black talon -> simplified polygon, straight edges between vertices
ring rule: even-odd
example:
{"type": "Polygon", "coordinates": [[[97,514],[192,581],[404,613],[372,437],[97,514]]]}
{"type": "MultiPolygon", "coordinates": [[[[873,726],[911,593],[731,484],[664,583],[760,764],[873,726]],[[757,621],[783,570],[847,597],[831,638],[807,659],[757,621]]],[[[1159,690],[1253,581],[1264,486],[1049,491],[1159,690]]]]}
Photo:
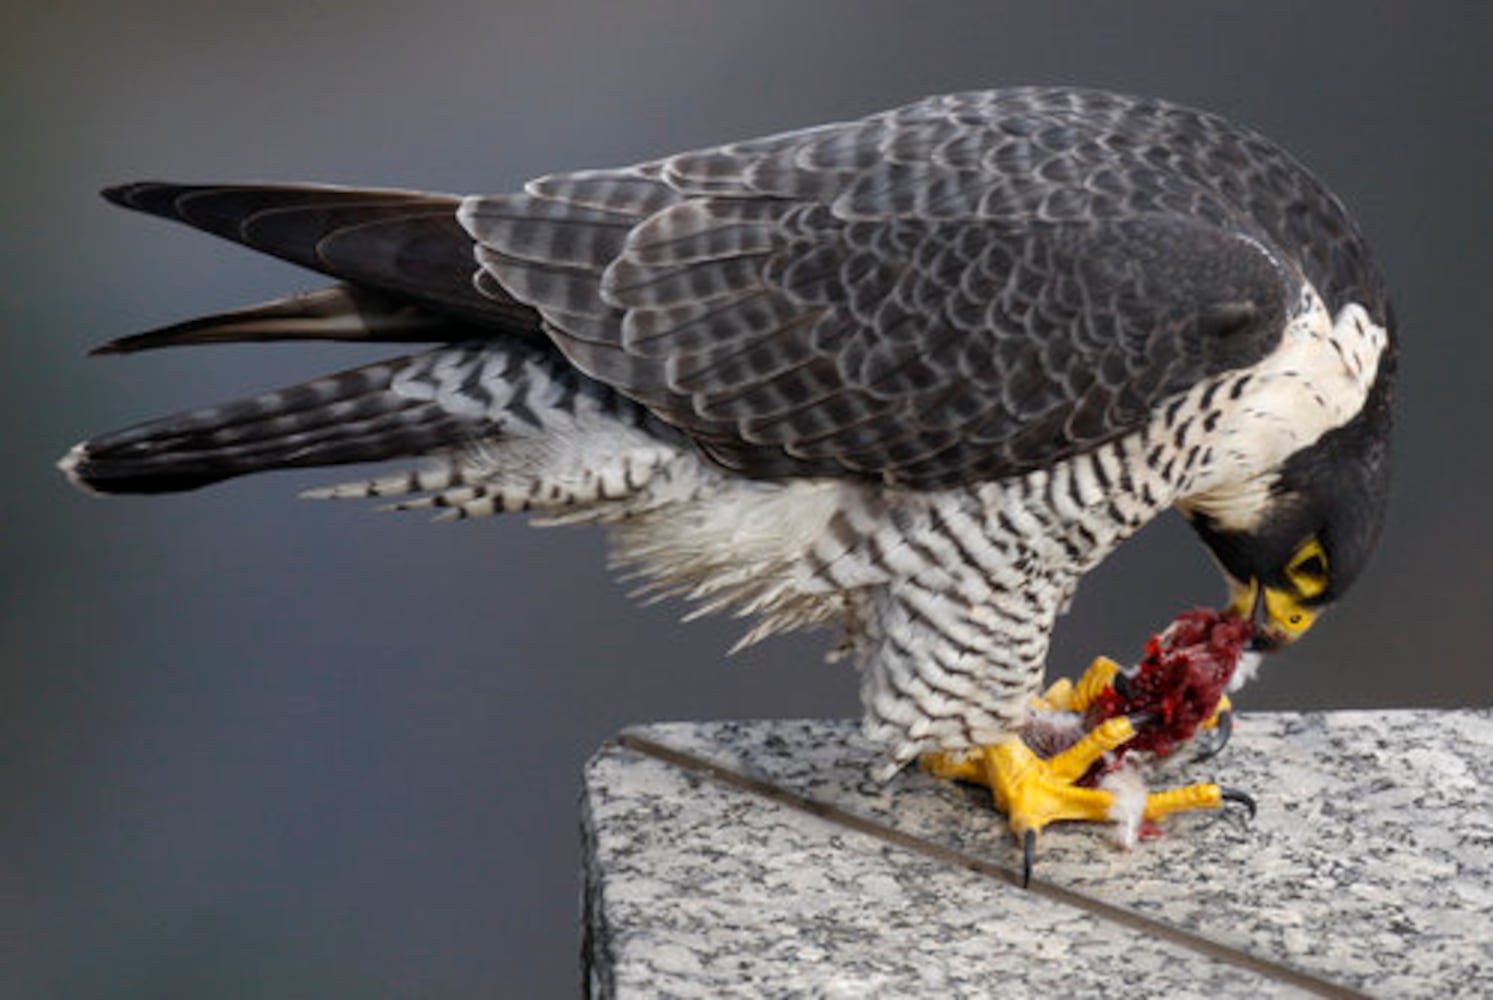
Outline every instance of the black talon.
{"type": "Polygon", "coordinates": [[[1158,713],[1145,711],[1129,713],[1127,717],[1131,722],[1133,727],[1138,731],[1143,727],[1161,721],[1161,717],[1158,713]]]}
{"type": "Polygon", "coordinates": [[[1196,756],[1195,761],[1205,761],[1215,756],[1225,748],[1230,740],[1233,732],[1234,718],[1232,710],[1226,710],[1218,714],[1215,734],[1209,744],[1196,756]]]}
{"type": "Polygon", "coordinates": [[[1257,813],[1257,805],[1255,799],[1245,792],[1233,788],[1221,787],[1220,792],[1221,799],[1226,802],[1233,802],[1243,805],[1247,811],[1249,819],[1253,820],[1257,813]]]}
{"type": "Polygon", "coordinates": [[[1032,872],[1034,865],[1036,834],[1036,830],[1029,830],[1024,834],[1023,843],[1023,873],[1022,888],[1029,888],[1032,872]]]}

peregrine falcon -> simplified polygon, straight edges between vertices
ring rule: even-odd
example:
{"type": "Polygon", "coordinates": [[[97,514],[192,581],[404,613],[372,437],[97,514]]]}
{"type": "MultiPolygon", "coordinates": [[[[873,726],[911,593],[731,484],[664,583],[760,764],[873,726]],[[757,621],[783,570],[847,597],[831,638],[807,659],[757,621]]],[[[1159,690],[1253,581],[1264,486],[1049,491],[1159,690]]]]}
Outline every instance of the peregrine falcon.
{"type": "MultiPolygon", "coordinates": [[[[261,395],[159,419],[77,444],[60,465],[78,486],[100,493],[178,492],[261,470],[421,458],[418,469],[310,491],[317,498],[396,497],[393,506],[460,518],[514,511],[610,528],[617,557],[655,591],[756,619],[743,643],[802,626],[835,625],[860,672],[866,732],[885,748],[884,775],[923,755],[945,760],[1015,744],[1041,687],[1050,634],[1084,574],[1160,512],[1177,506],[1221,567],[1236,607],[1277,644],[1296,639],[1354,582],[1376,542],[1384,514],[1395,359],[1392,315],[1379,268],[1344,205],[1295,159],[1260,134],[1198,109],[1092,90],[1045,86],[944,95],[871,116],[609,169],[545,175],[512,194],[463,196],[319,186],[128,184],[104,192],[109,201],[206,230],[335,278],[335,286],[106,343],[98,354],[217,342],[319,339],[423,344],[406,355],[261,395]]],[[[1004,801],[1018,834],[1053,819],[1043,808],[1004,801]]]]}

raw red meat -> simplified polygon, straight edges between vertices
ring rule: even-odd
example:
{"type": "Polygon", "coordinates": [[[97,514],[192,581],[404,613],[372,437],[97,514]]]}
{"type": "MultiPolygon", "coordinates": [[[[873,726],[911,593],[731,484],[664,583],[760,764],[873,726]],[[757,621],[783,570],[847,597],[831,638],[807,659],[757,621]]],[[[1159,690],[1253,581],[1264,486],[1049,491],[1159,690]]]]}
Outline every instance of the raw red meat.
{"type": "Polygon", "coordinates": [[[1118,751],[1145,750],[1164,757],[1192,739],[1200,725],[1214,715],[1255,629],[1252,622],[1226,610],[1199,609],[1181,614],[1165,631],[1149,640],[1144,657],[1135,672],[1117,674],[1111,686],[1100,693],[1085,715],[1085,732],[1115,716],[1141,713],[1151,717],[1137,726],[1137,735],[1118,751]]]}

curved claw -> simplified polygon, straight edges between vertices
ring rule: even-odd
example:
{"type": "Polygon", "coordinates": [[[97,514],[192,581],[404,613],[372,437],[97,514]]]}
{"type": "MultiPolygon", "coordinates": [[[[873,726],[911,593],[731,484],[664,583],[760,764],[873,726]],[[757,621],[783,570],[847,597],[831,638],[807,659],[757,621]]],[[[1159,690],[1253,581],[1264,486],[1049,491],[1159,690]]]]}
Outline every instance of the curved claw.
{"type": "Polygon", "coordinates": [[[1224,710],[1219,712],[1216,718],[1216,725],[1215,734],[1209,742],[1194,759],[1197,762],[1205,761],[1217,755],[1227,746],[1233,733],[1234,715],[1231,710],[1224,710]]]}
{"type": "Polygon", "coordinates": [[[1235,802],[1245,807],[1250,821],[1254,819],[1257,813],[1257,804],[1254,798],[1241,790],[1225,787],[1220,787],[1220,798],[1225,802],[1235,802]]]}
{"type": "Polygon", "coordinates": [[[1023,869],[1022,888],[1029,888],[1034,864],[1036,836],[1036,830],[1026,830],[1023,839],[1023,869]]]}

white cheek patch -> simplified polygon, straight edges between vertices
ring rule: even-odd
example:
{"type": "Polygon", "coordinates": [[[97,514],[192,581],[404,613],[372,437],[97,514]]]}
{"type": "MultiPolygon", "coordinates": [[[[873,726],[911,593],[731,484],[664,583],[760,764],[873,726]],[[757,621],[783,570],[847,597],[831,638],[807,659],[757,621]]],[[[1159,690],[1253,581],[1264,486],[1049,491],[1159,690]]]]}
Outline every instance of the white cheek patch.
{"type": "Polygon", "coordinates": [[[1316,443],[1323,435],[1350,422],[1362,409],[1378,373],[1380,359],[1388,346],[1388,333],[1357,303],[1347,304],[1333,320],[1318,296],[1310,294],[1307,307],[1290,321],[1277,350],[1252,368],[1230,375],[1231,384],[1245,378],[1244,387],[1236,393],[1222,393],[1214,441],[1215,459],[1182,505],[1189,510],[1208,515],[1220,528],[1235,531],[1253,531],[1267,509],[1273,471],[1291,455],[1316,443]]]}

